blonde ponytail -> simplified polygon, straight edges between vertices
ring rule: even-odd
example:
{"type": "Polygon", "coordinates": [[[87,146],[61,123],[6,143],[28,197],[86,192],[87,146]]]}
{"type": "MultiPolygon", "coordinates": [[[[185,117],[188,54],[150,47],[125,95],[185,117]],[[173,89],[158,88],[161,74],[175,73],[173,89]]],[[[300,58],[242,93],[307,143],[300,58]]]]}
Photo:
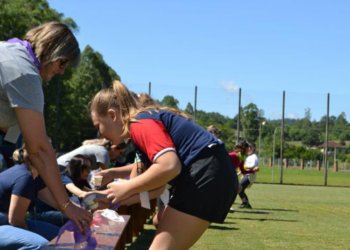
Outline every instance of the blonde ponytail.
{"type": "Polygon", "coordinates": [[[25,164],[29,165],[30,163],[30,161],[28,153],[26,149],[24,144],[23,147],[15,150],[12,155],[12,160],[13,160],[15,164],[25,164]]]}
{"type": "Polygon", "coordinates": [[[149,106],[145,105],[137,100],[136,96],[133,92],[129,91],[127,87],[119,81],[113,81],[113,88],[103,89],[96,94],[93,98],[91,102],[90,109],[91,112],[95,112],[98,116],[103,117],[107,116],[108,109],[114,109],[117,113],[123,125],[123,132],[122,136],[125,136],[129,131],[128,125],[130,121],[134,121],[134,117],[141,112],[150,112],[151,109],[157,110],[166,110],[177,114],[187,119],[189,118],[185,113],[179,110],[171,108],[165,107],[159,107],[153,104],[149,106]]]}

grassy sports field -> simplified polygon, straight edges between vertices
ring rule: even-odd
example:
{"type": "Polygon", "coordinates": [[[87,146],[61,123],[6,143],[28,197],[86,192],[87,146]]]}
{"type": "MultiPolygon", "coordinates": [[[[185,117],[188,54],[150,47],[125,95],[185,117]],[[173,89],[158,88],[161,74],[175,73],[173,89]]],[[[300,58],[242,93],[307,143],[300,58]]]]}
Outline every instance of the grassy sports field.
{"type": "MultiPolygon", "coordinates": [[[[234,204],[235,212],[229,214],[224,224],[212,224],[203,236],[191,249],[198,250],[220,249],[225,250],[237,249],[241,250],[282,249],[333,250],[350,249],[350,188],[338,187],[299,186],[268,184],[255,184],[247,193],[253,206],[252,210],[241,210],[237,209],[240,199],[234,204]]],[[[142,234],[126,249],[131,250],[147,249],[155,232],[153,225],[146,225],[142,234]]]]}
{"type": "MultiPolygon", "coordinates": [[[[324,170],[318,171],[314,169],[307,169],[301,170],[298,168],[283,168],[283,183],[286,184],[312,185],[324,186],[325,174],[324,170]]],[[[261,167],[259,172],[257,182],[264,183],[280,183],[280,169],[279,165],[274,167],[261,167]]],[[[350,187],[350,172],[335,172],[331,171],[328,171],[327,186],[345,186],[350,187]]]]}

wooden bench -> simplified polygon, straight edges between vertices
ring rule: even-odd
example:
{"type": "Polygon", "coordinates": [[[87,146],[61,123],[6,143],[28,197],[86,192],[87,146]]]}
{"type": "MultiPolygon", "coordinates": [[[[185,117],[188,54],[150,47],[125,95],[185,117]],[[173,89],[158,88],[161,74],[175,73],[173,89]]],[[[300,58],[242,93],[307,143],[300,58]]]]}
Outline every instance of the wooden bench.
{"type": "MultiPolygon", "coordinates": [[[[108,229],[108,231],[104,232],[98,232],[93,234],[97,241],[97,245],[96,250],[101,249],[121,250],[125,249],[126,237],[126,228],[128,224],[130,219],[130,215],[122,215],[125,221],[126,222],[110,222],[108,229]]],[[[57,238],[55,238],[49,242],[48,246],[43,249],[74,249],[75,244],[74,243],[74,238],[72,232],[65,231],[59,240],[58,244],[55,245],[57,238]]]]}

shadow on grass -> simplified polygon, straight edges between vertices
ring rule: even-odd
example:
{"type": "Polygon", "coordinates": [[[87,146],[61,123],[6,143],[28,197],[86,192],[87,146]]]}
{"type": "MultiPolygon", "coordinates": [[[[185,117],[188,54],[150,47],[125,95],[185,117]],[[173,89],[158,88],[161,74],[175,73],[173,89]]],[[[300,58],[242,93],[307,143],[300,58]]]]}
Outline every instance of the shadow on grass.
{"type": "Polygon", "coordinates": [[[268,212],[262,212],[251,210],[247,211],[247,210],[244,211],[240,210],[235,210],[235,213],[239,213],[254,214],[262,214],[266,215],[267,214],[271,214],[268,212]]]}
{"type": "Polygon", "coordinates": [[[225,221],[224,224],[238,224],[234,222],[231,222],[225,221]]]}
{"type": "Polygon", "coordinates": [[[291,220],[275,219],[259,218],[237,218],[235,219],[242,220],[247,220],[262,221],[272,221],[287,222],[300,222],[297,220],[291,220]]]}
{"type": "Polygon", "coordinates": [[[237,228],[231,227],[227,227],[216,225],[211,225],[210,224],[209,229],[214,229],[226,231],[228,230],[232,231],[233,230],[240,230],[237,228]]]}
{"type": "Polygon", "coordinates": [[[279,209],[275,208],[277,209],[271,208],[257,208],[259,209],[254,208],[254,210],[259,210],[274,211],[289,212],[299,212],[299,210],[295,210],[283,209],[279,209]]]}
{"type": "Polygon", "coordinates": [[[150,246],[154,237],[156,230],[154,229],[146,229],[141,232],[141,234],[129,245],[127,244],[125,249],[130,250],[142,250],[149,249],[150,246]]]}

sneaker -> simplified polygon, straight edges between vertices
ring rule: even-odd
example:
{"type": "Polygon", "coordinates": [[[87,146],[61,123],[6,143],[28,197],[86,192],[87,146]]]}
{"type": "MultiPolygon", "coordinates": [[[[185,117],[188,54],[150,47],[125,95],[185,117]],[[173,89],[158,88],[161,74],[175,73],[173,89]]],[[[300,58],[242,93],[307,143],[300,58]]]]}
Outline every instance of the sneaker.
{"type": "Polygon", "coordinates": [[[237,208],[241,208],[252,209],[251,205],[248,203],[243,203],[237,208]]]}
{"type": "Polygon", "coordinates": [[[235,211],[233,208],[230,208],[229,212],[232,213],[236,212],[235,211]]]}

